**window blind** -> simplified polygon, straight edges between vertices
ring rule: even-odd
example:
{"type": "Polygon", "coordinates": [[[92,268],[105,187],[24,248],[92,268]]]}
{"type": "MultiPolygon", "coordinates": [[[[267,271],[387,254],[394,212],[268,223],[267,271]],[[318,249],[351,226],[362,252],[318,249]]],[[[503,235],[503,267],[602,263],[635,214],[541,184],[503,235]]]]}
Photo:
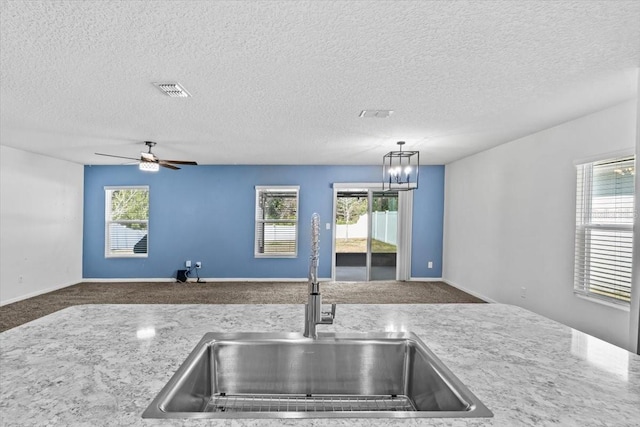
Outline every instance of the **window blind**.
{"type": "Polygon", "coordinates": [[[255,256],[297,256],[298,192],[298,187],[256,187],[255,246],[255,256]]]}
{"type": "Polygon", "coordinates": [[[630,299],[632,268],[633,228],[635,212],[634,202],[635,174],[635,160],[633,156],[625,157],[584,164],[577,166],[576,221],[574,292],[619,303],[629,303],[630,299]]]}

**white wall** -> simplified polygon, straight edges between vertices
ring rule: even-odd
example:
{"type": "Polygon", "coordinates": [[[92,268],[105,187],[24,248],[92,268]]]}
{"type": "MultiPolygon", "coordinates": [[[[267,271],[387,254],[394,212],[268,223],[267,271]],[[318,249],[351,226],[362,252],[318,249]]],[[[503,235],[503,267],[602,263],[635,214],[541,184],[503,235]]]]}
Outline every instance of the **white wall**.
{"type": "Polygon", "coordinates": [[[633,100],[511,142],[446,165],[445,178],[444,279],[454,285],[498,302],[518,305],[628,349],[629,337],[629,312],[578,298],[573,293],[575,206],[575,172],[574,161],[623,149],[635,150],[637,102],[633,100]],[[526,287],[526,298],[521,297],[521,287],[526,287]]]}
{"type": "Polygon", "coordinates": [[[83,166],[81,165],[34,154],[0,145],[0,305],[5,304],[82,281],[83,166]]]}

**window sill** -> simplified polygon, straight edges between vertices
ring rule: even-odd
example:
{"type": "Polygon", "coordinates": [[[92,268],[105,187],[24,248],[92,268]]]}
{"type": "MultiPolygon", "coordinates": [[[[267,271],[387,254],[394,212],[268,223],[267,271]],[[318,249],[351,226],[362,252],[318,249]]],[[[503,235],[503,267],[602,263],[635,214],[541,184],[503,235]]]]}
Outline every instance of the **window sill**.
{"type": "Polygon", "coordinates": [[[121,258],[148,258],[148,254],[118,254],[116,255],[108,254],[104,257],[108,259],[121,258]]]}
{"type": "Polygon", "coordinates": [[[630,305],[619,304],[611,302],[597,298],[591,297],[590,296],[574,292],[574,295],[579,298],[592,302],[603,305],[623,311],[630,312],[630,305]]]}
{"type": "Polygon", "coordinates": [[[254,254],[254,258],[259,259],[267,259],[274,258],[272,259],[285,258],[297,258],[297,254],[280,254],[282,255],[276,254],[271,254],[267,255],[259,254],[254,254]]]}

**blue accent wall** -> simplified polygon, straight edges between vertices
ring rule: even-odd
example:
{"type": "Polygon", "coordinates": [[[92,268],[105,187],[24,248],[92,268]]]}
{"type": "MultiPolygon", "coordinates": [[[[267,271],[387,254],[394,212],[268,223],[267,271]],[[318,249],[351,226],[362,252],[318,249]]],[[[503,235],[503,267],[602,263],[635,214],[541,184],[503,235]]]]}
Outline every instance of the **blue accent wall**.
{"type": "MultiPolygon", "coordinates": [[[[307,278],[310,247],[310,220],[313,213],[318,211],[321,221],[319,277],[331,277],[331,246],[332,230],[326,230],[324,224],[332,222],[333,182],[378,182],[380,175],[380,166],[257,166],[207,165],[183,168],[179,171],[163,170],[157,173],[141,172],[134,166],[85,166],[84,189],[83,278],[174,278],[178,269],[184,269],[184,260],[203,261],[200,277],[233,278],[307,278]],[[149,248],[147,258],[104,258],[105,230],[105,207],[104,186],[148,185],[150,192],[149,248]],[[255,185],[299,185],[299,243],[297,258],[254,258],[255,185]]],[[[444,197],[444,166],[421,166],[420,171],[420,188],[414,192],[414,207],[412,277],[441,277],[444,197]],[[429,260],[434,262],[433,269],[426,269],[429,260]]]]}
{"type": "Polygon", "coordinates": [[[411,277],[442,277],[444,202],[444,187],[445,165],[420,167],[419,188],[414,191],[413,210],[411,277]],[[429,261],[433,262],[433,267],[429,270],[428,265],[429,261]]]}

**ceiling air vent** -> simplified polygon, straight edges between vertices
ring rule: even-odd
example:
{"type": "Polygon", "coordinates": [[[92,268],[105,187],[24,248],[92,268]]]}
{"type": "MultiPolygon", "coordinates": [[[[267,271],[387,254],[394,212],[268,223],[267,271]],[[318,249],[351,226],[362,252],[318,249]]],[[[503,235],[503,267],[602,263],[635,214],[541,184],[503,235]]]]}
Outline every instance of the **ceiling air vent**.
{"type": "Polygon", "coordinates": [[[170,97],[192,97],[179,83],[175,82],[154,82],[153,84],[165,94],[170,97]]]}
{"type": "Polygon", "coordinates": [[[360,118],[387,118],[392,115],[394,111],[392,110],[362,110],[360,114],[359,115],[360,118]]]}

